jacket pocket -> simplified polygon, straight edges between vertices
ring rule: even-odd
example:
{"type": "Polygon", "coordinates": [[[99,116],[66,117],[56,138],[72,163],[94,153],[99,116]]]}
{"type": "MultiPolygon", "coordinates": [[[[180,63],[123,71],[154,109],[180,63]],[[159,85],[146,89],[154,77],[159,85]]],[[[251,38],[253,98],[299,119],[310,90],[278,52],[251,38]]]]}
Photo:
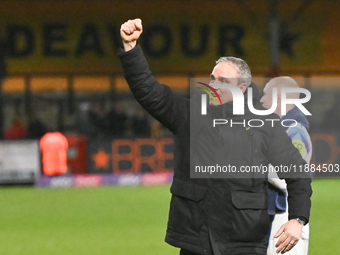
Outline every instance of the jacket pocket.
{"type": "Polygon", "coordinates": [[[245,242],[264,241],[267,236],[269,232],[270,223],[269,216],[267,211],[268,205],[268,198],[266,193],[260,192],[256,193],[247,191],[233,191],[232,194],[233,211],[232,216],[232,231],[231,240],[241,242],[239,241],[245,242]]]}
{"type": "Polygon", "coordinates": [[[175,179],[170,189],[172,196],[170,207],[168,227],[172,231],[186,235],[191,235],[198,236],[199,230],[203,223],[202,218],[202,201],[208,188],[201,186],[188,182],[176,179],[175,179]]]}

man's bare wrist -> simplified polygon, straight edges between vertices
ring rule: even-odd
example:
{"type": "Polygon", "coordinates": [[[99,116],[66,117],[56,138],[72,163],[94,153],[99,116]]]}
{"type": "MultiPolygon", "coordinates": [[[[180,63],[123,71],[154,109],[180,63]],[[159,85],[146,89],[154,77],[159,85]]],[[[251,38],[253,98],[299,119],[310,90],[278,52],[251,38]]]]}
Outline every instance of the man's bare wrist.
{"type": "Polygon", "coordinates": [[[131,50],[135,47],[137,42],[135,41],[127,43],[123,42],[123,44],[124,50],[127,51],[131,50]]]}
{"type": "Polygon", "coordinates": [[[303,219],[297,218],[292,219],[295,220],[300,224],[304,226],[305,224],[306,226],[306,223],[303,219]]]}

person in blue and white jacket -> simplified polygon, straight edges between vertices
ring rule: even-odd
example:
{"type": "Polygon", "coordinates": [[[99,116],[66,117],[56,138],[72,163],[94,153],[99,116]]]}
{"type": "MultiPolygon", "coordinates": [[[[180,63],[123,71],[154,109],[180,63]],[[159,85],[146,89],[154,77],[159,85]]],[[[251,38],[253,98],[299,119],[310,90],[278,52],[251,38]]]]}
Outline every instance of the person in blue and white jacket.
{"type": "MultiPolygon", "coordinates": [[[[281,121],[285,120],[286,131],[292,142],[299,151],[306,162],[309,164],[312,156],[312,143],[308,132],[309,128],[309,123],[306,117],[299,108],[294,105],[287,105],[286,111],[287,111],[286,115],[281,115],[281,87],[289,87],[298,88],[299,86],[293,78],[289,77],[277,77],[272,79],[266,84],[261,102],[266,109],[271,108],[273,100],[273,95],[272,91],[274,87],[278,89],[277,98],[277,107],[274,113],[279,114],[281,121]]],[[[287,199],[287,193],[286,184],[284,180],[279,179],[275,173],[269,173],[269,199],[268,212],[272,219],[273,220],[269,240],[267,255],[272,255],[276,254],[275,239],[275,235],[281,227],[282,223],[287,221],[288,216],[287,199]]],[[[308,255],[309,235],[309,224],[306,224],[303,228],[301,238],[294,248],[286,253],[292,255],[308,255]]],[[[298,99],[301,93],[287,93],[286,99],[298,99]]]]}

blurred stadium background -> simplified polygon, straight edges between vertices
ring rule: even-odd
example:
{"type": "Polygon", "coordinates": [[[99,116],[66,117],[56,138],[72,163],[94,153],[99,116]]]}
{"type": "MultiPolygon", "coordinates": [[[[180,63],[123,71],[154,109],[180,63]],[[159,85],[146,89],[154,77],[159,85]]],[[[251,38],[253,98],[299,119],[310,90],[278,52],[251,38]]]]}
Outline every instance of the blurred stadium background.
{"type": "MultiPolygon", "coordinates": [[[[123,77],[116,53],[120,45],[119,27],[126,20],[138,17],[143,20],[144,32],[139,42],[142,46],[154,74],[159,80],[183,96],[189,96],[190,78],[208,77],[216,59],[223,55],[241,56],[250,66],[256,83],[261,89],[271,76],[290,75],[303,87],[311,91],[312,97],[306,106],[312,114],[309,118],[313,149],[312,164],[332,166],[340,163],[340,48],[339,39],[340,17],[340,2],[336,0],[185,0],[137,0],[119,1],[99,0],[95,1],[75,0],[2,0],[0,4],[0,202],[0,254],[178,254],[177,250],[165,244],[164,239],[170,195],[169,188],[172,179],[173,141],[170,133],[148,115],[135,101],[123,77]],[[60,131],[68,140],[67,159],[67,173],[60,176],[47,176],[42,170],[40,140],[45,133],[60,131]]],[[[339,173],[334,170],[324,173],[315,171],[311,232],[310,254],[338,254],[339,218],[339,173]]]]}

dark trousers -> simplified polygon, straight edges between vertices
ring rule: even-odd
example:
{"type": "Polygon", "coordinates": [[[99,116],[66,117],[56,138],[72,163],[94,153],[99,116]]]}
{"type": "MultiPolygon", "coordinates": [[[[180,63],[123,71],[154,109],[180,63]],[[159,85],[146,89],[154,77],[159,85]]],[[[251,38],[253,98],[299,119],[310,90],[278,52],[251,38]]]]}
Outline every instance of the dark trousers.
{"type": "Polygon", "coordinates": [[[199,255],[201,254],[196,253],[183,249],[180,250],[180,255],[199,255]]]}
{"type": "MultiPolygon", "coordinates": [[[[197,253],[196,253],[183,249],[180,250],[180,255],[201,255],[197,253]]],[[[263,255],[261,254],[242,254],[245,255],[263,255]]]]}

